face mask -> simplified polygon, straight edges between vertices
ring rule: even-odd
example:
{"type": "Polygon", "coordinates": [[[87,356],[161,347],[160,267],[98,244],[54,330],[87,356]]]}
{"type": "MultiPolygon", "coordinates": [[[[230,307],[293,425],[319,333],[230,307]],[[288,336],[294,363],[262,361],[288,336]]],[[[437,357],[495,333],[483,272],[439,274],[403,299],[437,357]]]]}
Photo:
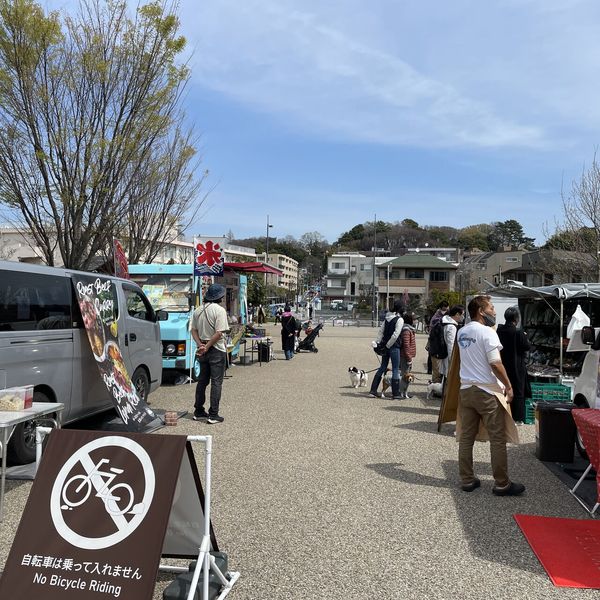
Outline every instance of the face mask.
{"type": "Polygon", "coordinates": [[[492,315],[486,314],[488,313],[483,313],[483,317],[484,325],[491,327],[495,326],[496,322],[496,317],[492,315]]]}

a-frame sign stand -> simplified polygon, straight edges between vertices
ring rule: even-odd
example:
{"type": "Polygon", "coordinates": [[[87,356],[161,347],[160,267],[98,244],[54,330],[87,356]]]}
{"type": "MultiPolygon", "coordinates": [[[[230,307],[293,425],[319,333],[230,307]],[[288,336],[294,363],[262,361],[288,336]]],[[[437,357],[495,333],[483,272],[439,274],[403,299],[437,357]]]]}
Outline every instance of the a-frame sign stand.
{"type": "Polygon", "coordinates": [[[121,595],[131,600],[149,600],[153,596],[158,570],[180,573],[164,592],[177,594],[169,597],[205,600],[225,598],[241,574],[227,570],[227,556],[220,552],[210,518],[212,437],[95,432],[41,428],[36,431],[39,468],[0,580],[0,597],[26,598],[33,597],[43,600],[76,600],[96,598],[97,591],[121,595]],[[193,449],[195,443],[203,443],[205,453],[205,483],[201,481],[193,449]],[[163,558],[198,559],[191,569],[160,563],[163,558]],[[50,432],[43,460],[39,461],[43,439],[50,432]]]}
{"type": "MultiPolygon", "coordinates": [[[[201,575],[203,576],[202,600],[209,600],[209,583],[211,571],[217,576],[223,587],[217,600],[221,600],[227,596],[240,576],[239,572],[230,571],[225,574],[220,570],[214,558],[210,553],[213,544],[214,534],[211,530],[210,512],[211,484],[212,436],[187,436],[188,442],[204,444],[205,460],[205,474],[203,507],[204,521],[204,530],[201,542],[198,548],[198,556],[187,600],[193,600],[201,575]]],[[[187,572],[188,568],[161,563],[159,571],[180,573],[187,572]]]]}

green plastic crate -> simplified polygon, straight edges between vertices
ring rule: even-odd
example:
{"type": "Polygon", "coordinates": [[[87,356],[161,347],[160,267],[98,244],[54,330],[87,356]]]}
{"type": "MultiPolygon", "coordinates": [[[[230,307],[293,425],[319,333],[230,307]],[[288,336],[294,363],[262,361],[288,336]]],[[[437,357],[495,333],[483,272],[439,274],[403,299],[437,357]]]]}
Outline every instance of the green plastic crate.
{"type": "Polygon", "coordinates": [[[524,424],[533,424],[535,421],[535,411],[532,399],[528,398],[525,401],[525,415],[524,424]]]}
{"type": "Polygon", "coordinates": [[[527,398],[525,404],[525,418],[524,423],[532,425],[535,421],[535,409],[534,404],[541,401],[548,402],[571,402],[571,389],[567,386],[561,384],[545,383],[531,383],[531,387],[532,393],[531,398],[527,398]]]}
{"type": "Polygon", "coordinates": [[[562,384],[544,383],[531,383],[531,387],[532,393],[531,398],[532,402],[544,401],[547,402],[571,402],[571,388],[562,384]]]}

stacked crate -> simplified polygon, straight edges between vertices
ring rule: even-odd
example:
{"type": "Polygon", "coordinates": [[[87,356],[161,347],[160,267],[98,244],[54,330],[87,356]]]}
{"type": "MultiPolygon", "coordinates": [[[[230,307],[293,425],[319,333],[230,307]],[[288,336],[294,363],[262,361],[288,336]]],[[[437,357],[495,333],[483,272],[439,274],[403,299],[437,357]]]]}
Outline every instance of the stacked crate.
{"type": "Polygon", "coordinates": [[[552,402],[566,402],[568,403],[572,401],[571,394],[571,388],[562,384],[544,383],[531,383],[531,388],[532,392],[531,397],[526,399],[526,409],[525,424],[533,424],[535,421],[535,413],[534,404],[539,401],[552,402]]]}

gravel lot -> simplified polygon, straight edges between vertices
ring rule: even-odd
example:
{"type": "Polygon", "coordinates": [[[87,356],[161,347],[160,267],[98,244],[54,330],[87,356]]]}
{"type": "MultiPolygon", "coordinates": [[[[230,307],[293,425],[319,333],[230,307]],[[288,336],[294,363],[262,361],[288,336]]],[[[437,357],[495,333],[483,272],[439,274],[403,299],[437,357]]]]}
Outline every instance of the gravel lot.
{"type": "MultiPolygon", "coordinates": [[[[476,444],[476,467],[483,486],[472,494],[460,492],[457,471],[457,448],[451,424],[436,432],[439,401],[425,399],[424,335],[418,335],[419,351],[411,400],[375,399],[351,387],[347,371],[349,365],[368,370],[377,367],[377,358],[369,346],[375,330],[363,327],[325,327],[316,344],[320,353],[302,353],[289,362],[282,359],[277,329],[272,324],[277,360],[264,365],[234,366],[225,382],[222,403],[223,424],[211,426],[183,417],[177,427],[164,428],[158,434],[209,433],[214,436],[213,475],[213,522],[221,548],[229,554],[231,568],[241,572],[241,578],[229,597],[233,600],[282,599],[507,599],[597,599],[597,591],[554,588],[512,518],[515,513],[580,518],[587,516],[563,484],[534,457],[534,426],[520,427],[523,444],[509,449],[511,477],[528,487],[523,498],[494,498],[487,444],[476,444]]],[[[9,481],[0,539],[0,566],[4,565],[31,483],[9,481]]],[[[164,386],[151,397],[152,407],[176,410],[193,409],[193,386],[164,386]]],[[[170,578],[160,574],[154,598],[160,598],[170,578]]]]}

